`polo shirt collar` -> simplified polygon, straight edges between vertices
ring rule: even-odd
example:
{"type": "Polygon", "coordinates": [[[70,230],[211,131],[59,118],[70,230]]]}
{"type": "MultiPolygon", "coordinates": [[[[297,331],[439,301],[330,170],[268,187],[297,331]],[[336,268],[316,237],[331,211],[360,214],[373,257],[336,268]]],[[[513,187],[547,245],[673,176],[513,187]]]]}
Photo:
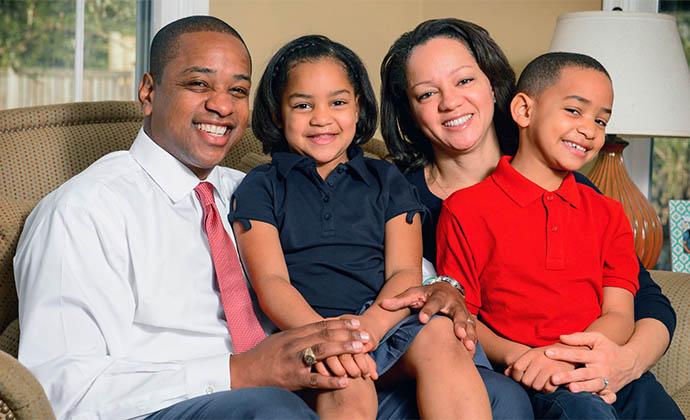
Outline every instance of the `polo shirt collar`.
{"type": "MultiPolygon", "coordinates": [[[[290,152],[275,152],[272,157],[272,162],[281,176],[285,178],[291,170],[297,167],[308,168],[310,167],[315,168],[315,162],[313,158],[290,152]]],[[[372,183],[371,176],[367,169],[364,161],[363,152],[361,148],[357,146],[352,146],[347,149],[348,161],[344,164],[349,167],[368,185],[372,183]]]]}
{"type": "MultiPolygon", "coordinates": [[[[521,207],[525,207],[542,197],[547,191],[524,176],[510,165],[511,156],[503,156],[499,161],[496,170],[492,173],[491,177],[494,181],[504,192],[507,195],[521,207]]],[[[580,197],[578,188],[572,172],[566,176],[557,190],[552,192],[575,208],[579,207],[580,203],[580,197]]]]}
{"type": "MultiPolygon", "coordinates": [[[[186,166],[152,140],[141,128],[129,151],[131,156],[170,199],[175,204],[192,193],[195,187],[202,181],[186,166]]],[[[204,181],[210,182],[221,196],[229,196],[229,191],[224,191],[221,184],[219,171],[216,166],[204,181]]]]}

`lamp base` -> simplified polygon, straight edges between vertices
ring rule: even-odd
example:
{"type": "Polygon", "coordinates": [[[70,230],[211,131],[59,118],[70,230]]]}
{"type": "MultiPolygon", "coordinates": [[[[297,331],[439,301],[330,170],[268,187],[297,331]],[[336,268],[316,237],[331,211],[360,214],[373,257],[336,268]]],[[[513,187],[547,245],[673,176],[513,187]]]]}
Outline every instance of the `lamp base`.
{"type": "Polygon", "coordinates": [[[652,269],[657,262],[663,243],[663,234],[660,220],[650,203],[634,184],[625,169],[622,153],[628,142],[616,136],[607,136],[607,140],[599,153],[593,166],[588,176],[593,183],[606,195],[620,202],[631,224],[634,236],[635,250],[643,265],[648,269],[652,269]]]}

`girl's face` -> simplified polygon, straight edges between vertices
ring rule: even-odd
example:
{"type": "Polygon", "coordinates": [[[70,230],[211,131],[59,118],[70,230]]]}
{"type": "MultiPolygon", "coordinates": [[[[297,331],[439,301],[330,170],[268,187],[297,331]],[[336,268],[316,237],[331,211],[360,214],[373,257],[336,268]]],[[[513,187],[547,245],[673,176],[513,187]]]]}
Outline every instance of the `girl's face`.
{"type": "Polygon", "coordinates": [[[283,118],[283,130],[289,146],[293,152],[311,157],[316,161],[318,172],[324,180],[338,164],[347,162],[347,149],[355,136],[358,113],[357,97],[354,88],[348,78],[346,70],[342,64],[330,58],[325,58],[312,62],[304,62],[294,65],[289,71],[288,78],[281,102],[281,110],[283,118]]]}
{"type": "Polygon", "coordinates": [[[408,100],[416,123],[435,148],[440,148],[451,153],[468,152],[480,146],[487,141],[497,141],[493,125],[494,105],[493,91],[489,80],[480,68],[472,54],[461,41],[445,37],[436,37],[414,48],[408,60],[406,68],[408,100]]]}

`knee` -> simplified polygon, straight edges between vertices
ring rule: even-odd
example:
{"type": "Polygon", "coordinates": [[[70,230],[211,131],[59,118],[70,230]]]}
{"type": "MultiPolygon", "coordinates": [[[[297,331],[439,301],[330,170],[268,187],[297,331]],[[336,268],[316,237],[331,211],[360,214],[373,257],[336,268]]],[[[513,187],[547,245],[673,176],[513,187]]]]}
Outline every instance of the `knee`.
{"type": "Polygon", "coordinates": [[[444,316],[434,316],[428,323],[419,333],[415,339],[415,344],[422,343],[427,348],[448,348],[445,346],[452,346],[465,349],[455,335],[454,330],[454,325],[451,319],[444,316]]]}
{"type": "Polygon", "coordinates": [[[317,410],[320,414],[336,412],[347,412],[351,418],[372,418],[376,416],[378,405],[375,389],[371,379],[351,378],[347,387],[332,391],[327,391],[320,394],[317,398],[317,410]]]}
{"type": "Polygon", "coordinates": [[[615,408],[604,401],[598,395],[586,392],[576,393],[571,392],[565,389],[560,388],[554,392],[549,394],[543,394],[538,392],[534,392],[532,399],[535,417],[544,418],[583,418],[614,419],[618,418],[615,408]]]}

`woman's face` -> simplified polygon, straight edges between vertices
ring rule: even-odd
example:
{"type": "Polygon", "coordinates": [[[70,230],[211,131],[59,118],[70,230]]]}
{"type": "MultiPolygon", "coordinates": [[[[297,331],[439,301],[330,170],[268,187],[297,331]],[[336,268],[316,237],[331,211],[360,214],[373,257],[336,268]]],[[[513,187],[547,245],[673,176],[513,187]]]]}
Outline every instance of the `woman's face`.
{"type": "Polygon", "coordinates": [[[496,134],[493,128],[494,96],[490,81],[480,68],[472,54],[461,41],[445,37],[438,37],[430,40],[414,48],[408,60],[406,68],[408,100],[415,120],[421,130],[432,143],[435,149],[441,148],[451,153],[468,152],[480,146],[488,140],[496,142],[496,134]]]}

